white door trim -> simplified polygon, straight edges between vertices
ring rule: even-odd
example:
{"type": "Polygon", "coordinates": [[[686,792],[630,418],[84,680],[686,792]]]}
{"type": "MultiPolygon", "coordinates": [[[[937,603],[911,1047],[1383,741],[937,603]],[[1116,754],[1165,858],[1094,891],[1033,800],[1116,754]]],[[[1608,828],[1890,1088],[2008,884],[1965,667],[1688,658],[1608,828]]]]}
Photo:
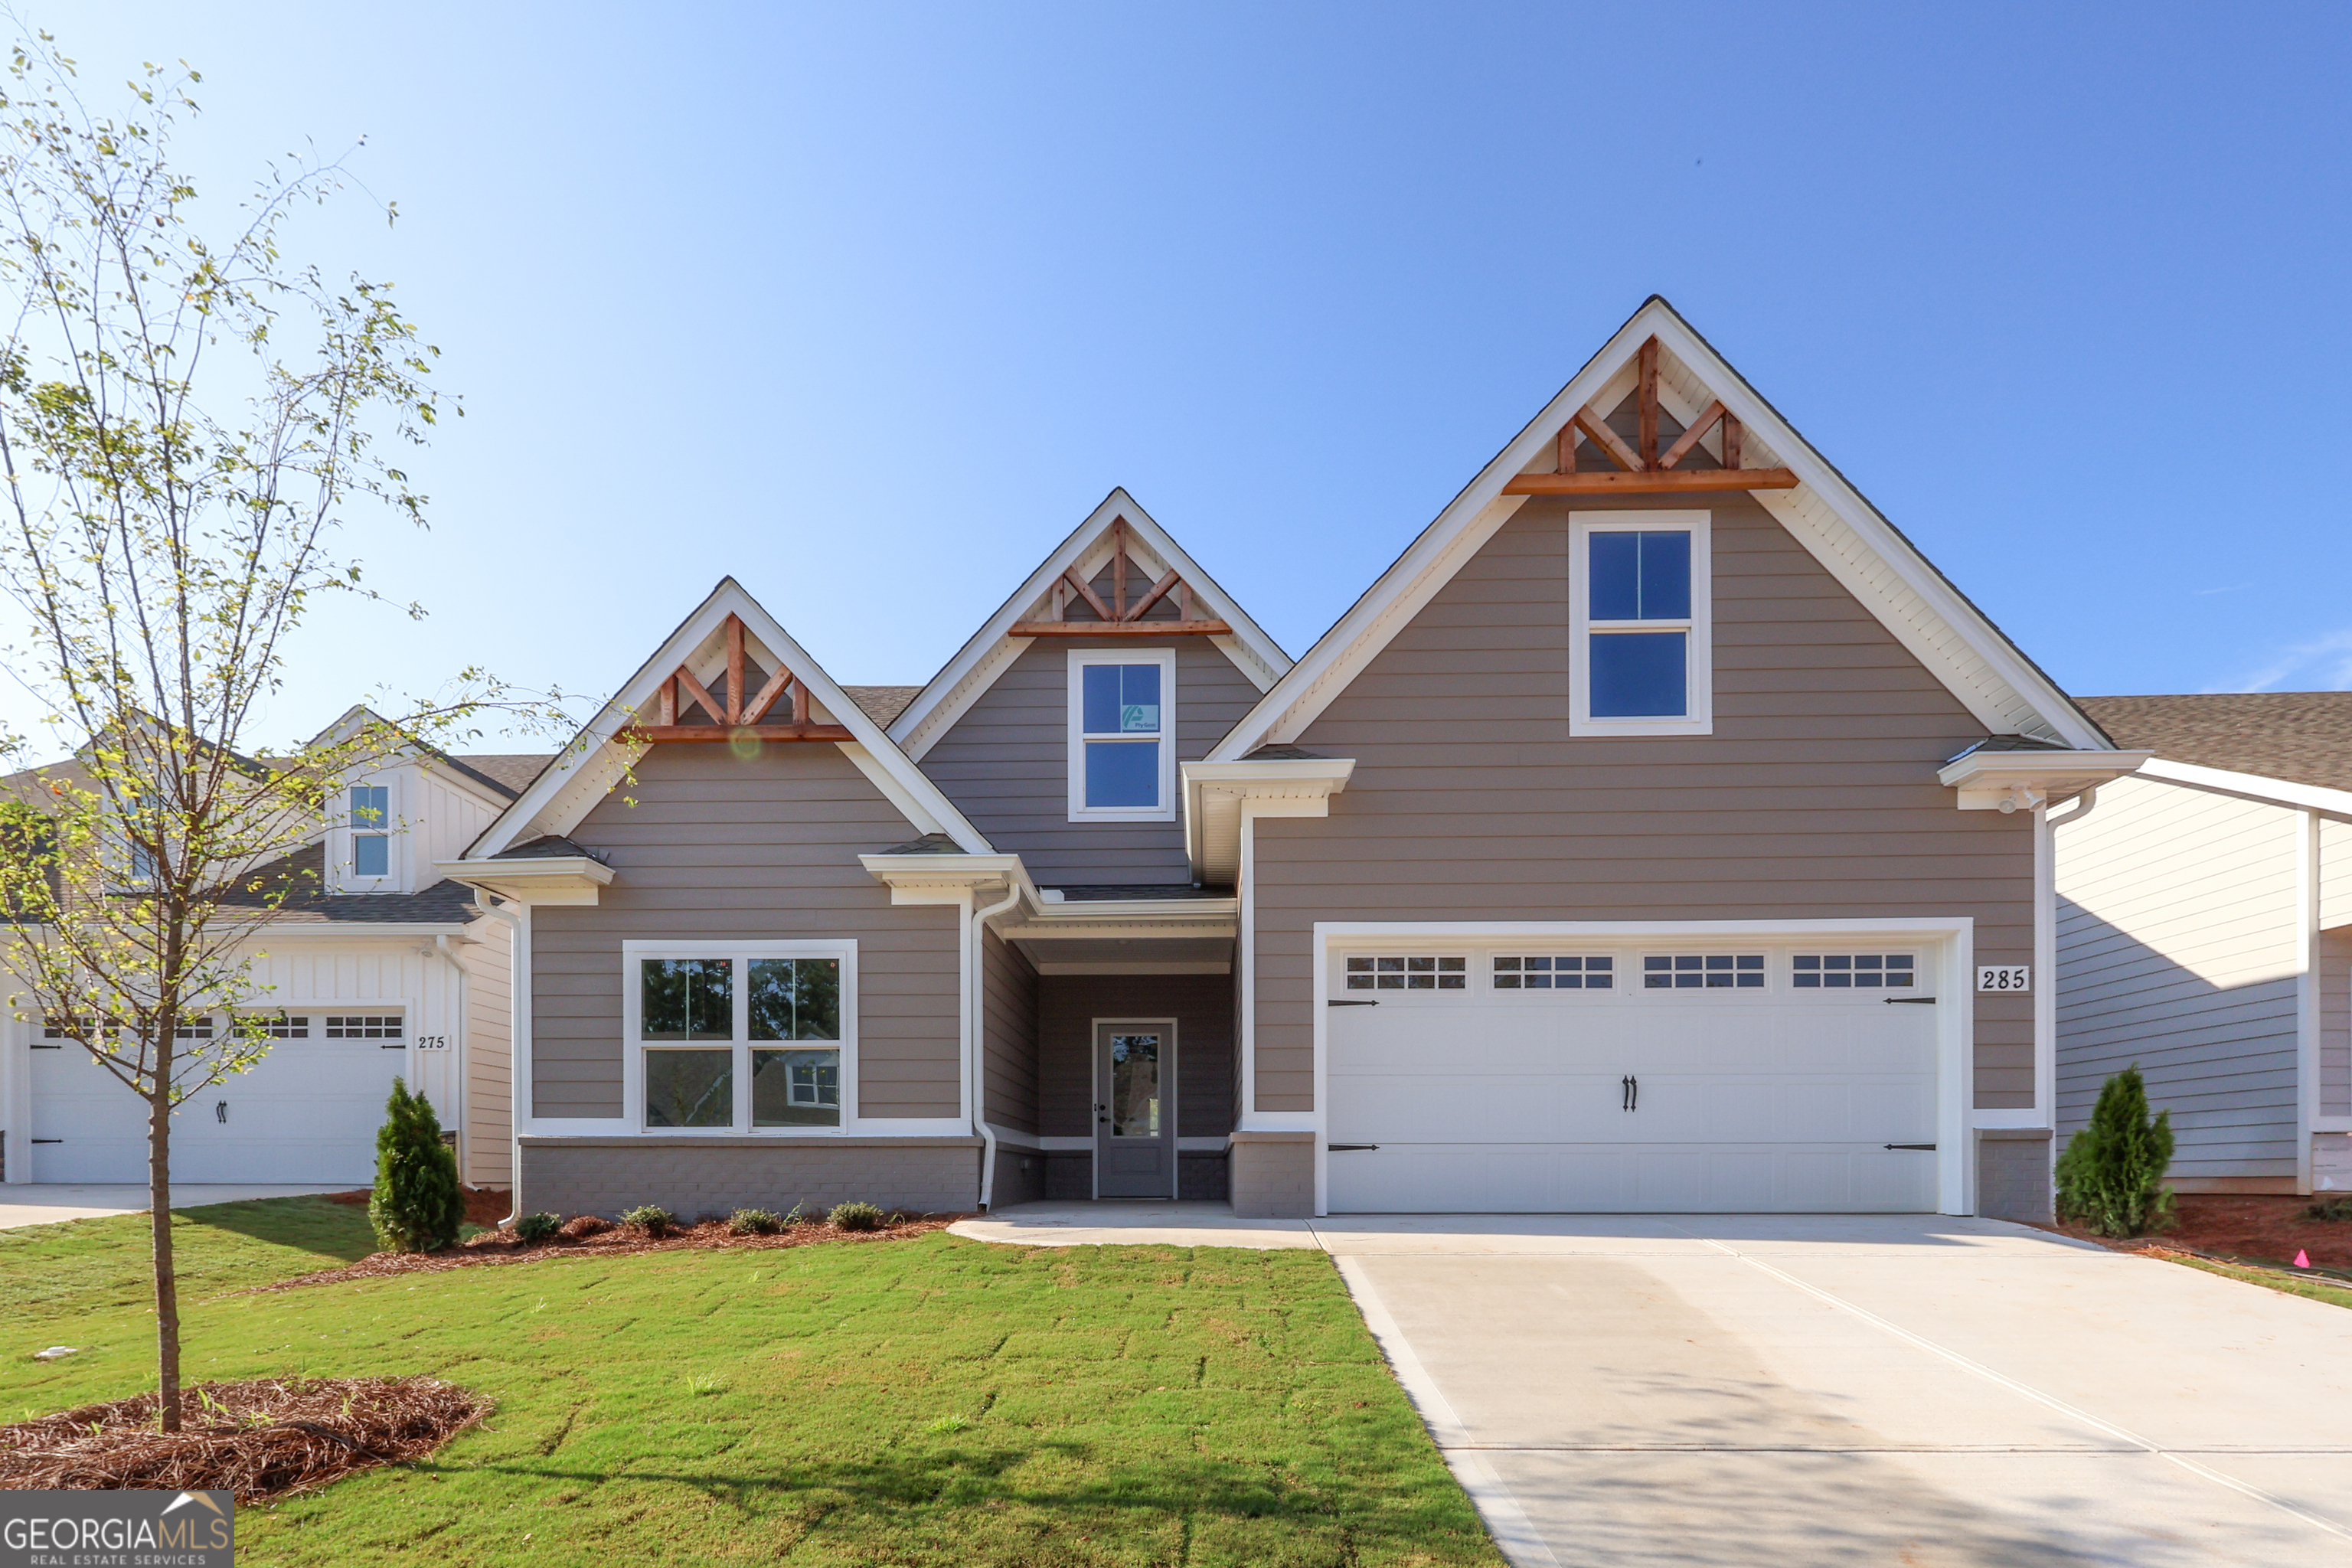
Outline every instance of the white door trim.
{"type": "Polygon", "coordinates": [[[1091,1017],[1087,1038],[1090,1070],[1089,1116],[1098,1118],[1091,1123],[1087,1144],[1090,1153],[1091,1197],[1100,1200],[1100,1177],[1103,1163],[1100,1110],[1108,1102],[1101,1075],[1101,1030],[1107,1026],[1160,1030],[1165,1043],[1162,1063],[1162,1095],[1167,1108],[1170,1199],[1178,1196],[1181,1145],[1177,1090],[1177,1062],[1179,1048],[1177,1020],[1172,1016],[1160,1017],[1124,1015],[1091,1017]]]}
{"type": "MultiPolygon", "coordinates": [[[[1333,942],[1427,938],[1471,941],[1507,938],[1590,937],[1720,938],[1857,935],[1907,939],[1928,945],[1937,995],[1956,1005],[1938,1006],[1937,1014],[1937,1209],[1941,1214],[1968,1215],[1974,1211],[1971,1109],[1973,1099],[1973,918],[1957,917],[1799,920],[1580,921],[1318,921],[1314,924],[1312,1008],[1315,1110],[1285,1117],[1285,1126],[1316,1132],[1315,1215],[1328,1215],[1328,982],[1333,942]]],[[[1244,1129],[1261,1130],[1255,1116],[1246,1116],[1244,1129]]]]}

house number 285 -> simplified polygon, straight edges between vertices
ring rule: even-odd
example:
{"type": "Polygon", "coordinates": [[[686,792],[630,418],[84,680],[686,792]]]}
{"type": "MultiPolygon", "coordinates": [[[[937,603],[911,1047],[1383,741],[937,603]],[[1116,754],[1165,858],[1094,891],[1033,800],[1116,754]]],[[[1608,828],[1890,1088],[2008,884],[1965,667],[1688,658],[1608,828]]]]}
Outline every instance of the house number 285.
{"type": "Polygon", "coordinates": [[[447,1047],[446,1036],[418,1036],[416,1042],[419,1050],[446,1050],[447,1047]]]}
{"type": "Polygon", "coordinates": [[[1984,965],[1978,968],[1977,991],[1981,992],[2025,992],[2031,990],[2031,967],[2026,965],[1984,965]]]}

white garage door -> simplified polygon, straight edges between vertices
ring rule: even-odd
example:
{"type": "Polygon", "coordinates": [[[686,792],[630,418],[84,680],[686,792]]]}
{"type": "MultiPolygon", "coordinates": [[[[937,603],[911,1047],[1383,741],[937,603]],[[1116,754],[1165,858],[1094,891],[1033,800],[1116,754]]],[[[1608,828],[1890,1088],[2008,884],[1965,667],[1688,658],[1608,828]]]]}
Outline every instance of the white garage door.
{"type": "MultiPolygon", "coordinates": [[[[399,1015],[312,1015],[288,1017],[267,1056],[254,1068],[198,1092],[182,1104],[173,1120],[173,1171],[175,1182],[366,1185],[373,1180],[374,1140],[394,1076],[402,1072],[407,1051],[399,1015]]],[[[146,1105],[76,1045],[36,1038],[31,1055],[33,1180],[58,1183],[143,1183],[147,1180],[146,1105]]]]}
{"type": "Polygon", "coordinates": [[[1333,954],[1328,1015],[1328,1208],[1347,1212],[1931,1212],[1936,1206],[1936,1140],[1935,1013],[1924,951],[1844,940],[1796,946],[1427,945],[1333,954]]]}

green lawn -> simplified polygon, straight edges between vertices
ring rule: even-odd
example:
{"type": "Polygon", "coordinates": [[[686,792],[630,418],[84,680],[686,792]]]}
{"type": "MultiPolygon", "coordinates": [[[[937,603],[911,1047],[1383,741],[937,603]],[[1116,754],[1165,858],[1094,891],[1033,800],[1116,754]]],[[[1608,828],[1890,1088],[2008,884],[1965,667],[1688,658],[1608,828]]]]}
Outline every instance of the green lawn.
{"type": "MultiPolygon", "coordinates": [[[[212,1300],[190,1307],[190,1375],[433,1373],[491,1394],[499,1411],[426,1465],[375,1471],[240,1520],[240,1560],[258,1563],[378,1562],[698,1563],[744,1558],[800,1563],[1498,1564],[1500,1561],[1384,1366],[1327,1258],[1318,1252],[1117,1248],[1014,1249],[934,1235],[910,1241],[554,1261],[212,1300]]],[[[10,1416],[136,1392],[146,1379],[152,1321],[133,1301],[139,1256],[111,1219],[0,1236],[0,1409],[10,1416]],[[54,1364],[24,1357],[60,1339],[90,1350],[54,1364]]],[[[214,1289],[316,1268],[366,1244],[320,1204],[293,1200],[187,1213],[183,1236],[214,1289]]]]}

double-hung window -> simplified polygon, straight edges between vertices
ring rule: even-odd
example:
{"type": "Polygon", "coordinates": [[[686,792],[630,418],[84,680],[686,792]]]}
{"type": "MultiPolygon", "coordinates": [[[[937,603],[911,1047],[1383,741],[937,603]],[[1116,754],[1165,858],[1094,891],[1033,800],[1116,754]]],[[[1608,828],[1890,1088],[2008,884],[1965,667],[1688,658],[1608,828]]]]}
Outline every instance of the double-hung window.
{"type": "Polygon", "coordinates": [[[1709,518],[1705,511],[1572,512],[1570,532],[1571,673],[1571,734],[1703,734],[1712,731],[1709,518]]]}
{"type": "Polygon", "coordinates": [[[1174,748],[1175,658],[1171,649],[1127,652],[1071,651],[1068,669],[1069,818],[1174,821],[1174,748]]]}
{"type": "Polygon", "coordinates": [[[848,1053],[854,1050],[854,944],[844,942],[676,944],[625,942],[625,978],[637,1126],[646,1131],[779,1131],[839,1130],[855,1112],[848,1053]]]}
{"type": "Polygon", "coordinates": [[[390,834],[392,824],[391,790],[387,785],[354,785],[348,790],[348,826],[350,830],[351,876],[355,879],[380,879],[391,876],[390,834]]]}

